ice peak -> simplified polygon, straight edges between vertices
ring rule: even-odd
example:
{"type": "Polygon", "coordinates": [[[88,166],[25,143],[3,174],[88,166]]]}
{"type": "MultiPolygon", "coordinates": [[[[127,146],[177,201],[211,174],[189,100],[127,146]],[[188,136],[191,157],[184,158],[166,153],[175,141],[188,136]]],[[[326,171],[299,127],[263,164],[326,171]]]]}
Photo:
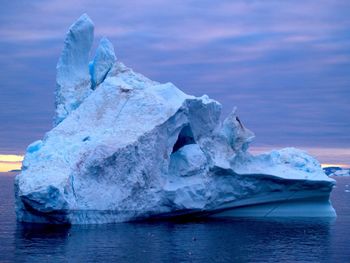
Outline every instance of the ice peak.
{"type": "Polygon", "coordinates": [[[75,24],[81,21],[86,21],[88,23],[93,24],[93,22],[89,16],[85,13],[83,13],[78,19],[75,23],[75,24]]]}
{"type": "Polygon", "coordinates": [[[116,60],[116,58],[113,45],[112,44],[106,37],[103,37],[100,41],[98,48],[97,48],[95,56],[93,61],[89,64],[90,69],[92,88],[94,89],[100,84],[101,84],[106,77],[116,60]]]}
{"type": "Polygon", "coordinates": [[[66,36],[63,49],[57,65],[56,88],[56,115],[54,121],[55,125],[59,124],[70,112],[78,107],[81,103],[91,92],[91,85],[88,65],[89,63],[89,56],[93,41],[94,35],[94,25],[90,18],[84,13],[76,22],[71,25],[66,36]]]}

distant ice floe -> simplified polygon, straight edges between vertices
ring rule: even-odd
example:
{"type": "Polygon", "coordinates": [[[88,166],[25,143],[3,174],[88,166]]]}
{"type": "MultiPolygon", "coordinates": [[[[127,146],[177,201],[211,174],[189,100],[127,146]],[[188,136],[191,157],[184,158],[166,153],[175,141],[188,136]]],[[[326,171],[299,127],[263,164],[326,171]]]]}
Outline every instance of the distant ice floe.
{"type": "Polygon", "coordinates": [[[329,176],[350,176],[350,168],[345,168],[339,167],[333,166],[335,167],[329,167],[323,168],[324,172],[329,176]]]}

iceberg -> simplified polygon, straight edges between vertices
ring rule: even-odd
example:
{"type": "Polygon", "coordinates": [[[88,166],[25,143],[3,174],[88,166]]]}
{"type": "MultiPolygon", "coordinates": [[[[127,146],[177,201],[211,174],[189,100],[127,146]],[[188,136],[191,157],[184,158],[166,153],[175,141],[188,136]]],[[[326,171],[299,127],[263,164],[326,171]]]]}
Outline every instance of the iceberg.
{"type": "Polygon", "coordinates": [[[205,95],[201,97],[187,95],[171,83],[160,83],[151,80],[127,67],[116,58],[112,44],[105,37],[101,40],[93,60],[89,62],[89,56],[93,40],[94,25],[87,15],[83,15],[70,27],[57,68],[56,109],[53,129],[46,134],[43,139],[32,143],[28,146],[22,166],[22,170],[15,180],[16,213],[18,221],[57,224],[95,224],[181,217],[235,217],[239,216],[268,217],[284,216],[307,217],[334,217],[336,214],[328,198],[336,181],[325,175],[318,161],[304,152],[293,148],[288,148],[258,155],[251,155],[248,150],[255,135],[239,119],[236,108],[222,121],[221,117],[221,104],[205,95]]]}
{"type": "Polygon", "coordinates": [[[341,176],[339,177],[346,176],[350,176],[350,168],[340,167],[334,166],[330,166],[332,167],[327,167],[323,168],[324,172],[329,176],[341,176]]]}

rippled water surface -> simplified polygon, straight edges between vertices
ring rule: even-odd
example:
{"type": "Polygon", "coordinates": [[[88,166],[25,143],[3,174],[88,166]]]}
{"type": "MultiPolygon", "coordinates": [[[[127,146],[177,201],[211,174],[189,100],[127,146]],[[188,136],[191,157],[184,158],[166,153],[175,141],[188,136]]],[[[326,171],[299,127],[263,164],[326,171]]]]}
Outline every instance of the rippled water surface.
{"type": "Polygon", "coordinates": [[[337,178],[337,186],[334,190],[332,200],[338,214],[337,219],[274,219],[258,220],[246,219],[185,222],[135,223],[124,223],[111,225],[89,226],[58,227],[22,224],[17,224],[15,220],[13,188],[14,174],[0,174],[0,262],[149,262],[322,262],[350,262],[350,190],[350,177],[344,178],[337,178]]]}

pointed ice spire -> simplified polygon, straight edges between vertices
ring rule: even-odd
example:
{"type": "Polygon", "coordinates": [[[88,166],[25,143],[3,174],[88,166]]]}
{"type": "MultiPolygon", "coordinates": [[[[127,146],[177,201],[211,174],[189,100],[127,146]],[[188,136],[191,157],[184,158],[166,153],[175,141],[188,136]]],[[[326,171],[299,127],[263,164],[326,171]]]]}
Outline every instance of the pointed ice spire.
{"type": "Polygon", "coordinates": [[[243,126],[242,122],[241,122],[236,113],[237,108],[235,106],[232,111],[226,118],[224,121],[223,126],[223,132],[225,135],[231,148],[237,152],[238,151],[246,151],[248,148],[249,144],[253,139],[255,137],[253,132],[243,126]]]}
{"type": "Polygon", "coordinates": [[[112,44],[107,38],[103,37],[100,41],[98,48],[97,48],[95,56],[93,61],[89,64],[91,77],[92,84],[92,88],[94,89],[101,83],[102,83],[105,78],[112,67],[116,60],[114,49],[112,44]]]}
{"type": "Polygon", "coordinates": [[[57,65],[56,88],[56,102],[55,100],[56,108],[56,114],[54,122],[55,126],[59,123],[72,111],[77,108],[80,104],[91,92],[91,85],[89,71],[89,54],[93,41],[94,29],[94,25],[90,18],[84,13],[70,28],[66,36],[62,53],[57,65]]]}

